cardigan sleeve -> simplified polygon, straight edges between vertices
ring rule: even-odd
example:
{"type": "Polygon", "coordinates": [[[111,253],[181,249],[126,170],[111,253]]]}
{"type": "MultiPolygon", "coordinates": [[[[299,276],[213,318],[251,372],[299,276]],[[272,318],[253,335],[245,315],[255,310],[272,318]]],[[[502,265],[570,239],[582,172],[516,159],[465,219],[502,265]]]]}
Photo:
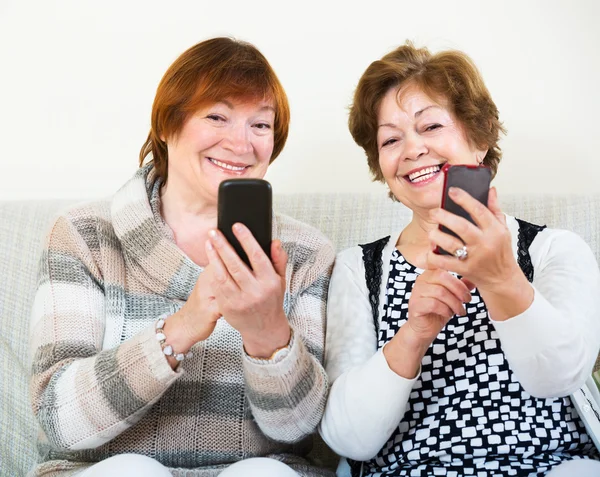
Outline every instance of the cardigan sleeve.
{"type": "Polygon", "coordinates": [[[292,341],[281,357],[277,356],[271,361],[256,360],[245,355],[243,362],[249,403],[254,417],[259,427],[268,437],[281,442],[297,442],[315,431],[322,417],[329,388],[329,380],[322,364],[325,335],[326,303],[330,276],[335,254],[332,243],[317,238],[306,245],[287,246],[289,258],[288,265],[289,277],[286,298],[289,304],[287,316],[294,333],[292,341]]]}
{"type": "Polygon", "coordinates": [[[374,457],[387,441],[403,417],[413,385],[418,376],[411,380],[399,376],[390,369],[382,350],[378,351],[372,312],[365,281],[360,247],[354,247],[339,254],[333,271],[329,292],[326,350],[326,369],[333,383],[319,431],[325,442],[339,455],[362,461],[374,457]]]}
{"type": "Polygon", "coordinates": [[[513,370],[524,388],[532,395],[539,398],[567,396],[580,388],[591,373],[600,347],[600,274],[594,255],[588,245],[577,235],[568,231],[546,229],[538,235],[530,248],[535,273],[533,281],[534,299],[530,307],[521,314],[502,322],[492,321],[501,341],[503,350],[513,370]]]}
{"type": "Polygon", "coordinates": [[[154,328],[150,327],[114,349],[102,350],[106,315],[103,277],[86,242],[68,217],[60,217],[54,225],[47,239],[40,263],[39,280],[33,306],[30,327],[30,350],[31,368],[30,389],[33,411],[48,440],[57,448],[73,450],[95,448],[111,440],[137,422],[181,374],[173,371],[164,357],[155,336],[154,328]]]}

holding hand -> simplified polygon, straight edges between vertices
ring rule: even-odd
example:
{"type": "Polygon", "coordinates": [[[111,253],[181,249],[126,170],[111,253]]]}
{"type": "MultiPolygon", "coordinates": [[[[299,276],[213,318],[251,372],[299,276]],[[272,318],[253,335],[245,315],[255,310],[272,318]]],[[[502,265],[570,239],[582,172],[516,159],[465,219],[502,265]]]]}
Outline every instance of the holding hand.
{"type": "Polygon", "coordinates": [[[430,345],[453,315],[465,316],[466,312],[464,304],[470,302],[471,296],[469,288],[473,286],[466,279],[461,280],[444,270],[438,269],[424,271],[416,280],[410,296],[408,310],[408,320],[405,326],[409,327],[415,337],[426,346],[430,345]]]}
{"type": "Polygon", "coordinates": [[[210,264],[213,268],[212,287],[218,307],[226,321],[241,333],[246,352],[251,356],[267,358],[278,348],[283,347],[290,341],[291,330],[283,309],[283,302],[286,286],[285,276],[287,260],[287,256],[278,240],[272,241],[271,248],[272,263],[246,226],[238,223],[233,226],[233,232],[247,255],[252,266],[252,270],[242,261],[220,231],[214,230],[209,233],[210,238],[206,244],[206,250],[210,264]]]}
{"type": "Polygon", "coordinates": [[[429,237],[432,242],[448,251],[462,250],[467,252],[462,257],[438,255],[430,251],[428,255],[428,267],[452,271],[466,278],[478,288],[491,316],[498,322],[517,316],[530,306],[534,297],[534,291],[519,266],[513,253],[511,233],[507,226],[505,217],[499,207],[496,188],[490,189],[487,207],[459,188],[451,188],[449,192],[452,199],[470,214],[476,225],[463,218],[441,209],[434,210],[431,214],[432,219],[456,233],[462,240],[442,232],[437,228],[431,231],[429,237]]]}
{"type": "Polygon", "coordinates": [[[467,256],[462,260],[452,256],[440,255],[430,252],[428,258],[429,268],[439,268],[452,271],[467,278],[480,289],[494,289],[501,287],[514,277],[515,273],[521,273],[512,251],[511,235],[506,223],[505,216],[499,208],[496,189],[491,187],[487,207],[460,188],[451,188],[449,192],[451,198],[471,215],[476,225],[463,218],[442,209],[432,211],[431,216],[435,221],[456,233],[463,241],[436,228],[429,233],[430,240],[435,244],[450,252],[466,248],[467,256]]]}
{"type": "Polygon", "coordinates": [[[194,342],[206,340],[212,333],[221,314],[219,311],[217,302],[212,291],[213,273],[213,267],[209,264],[199,276],[193,289],[188,299],[181,309],[182,321],[185,329],[194,342]]]}

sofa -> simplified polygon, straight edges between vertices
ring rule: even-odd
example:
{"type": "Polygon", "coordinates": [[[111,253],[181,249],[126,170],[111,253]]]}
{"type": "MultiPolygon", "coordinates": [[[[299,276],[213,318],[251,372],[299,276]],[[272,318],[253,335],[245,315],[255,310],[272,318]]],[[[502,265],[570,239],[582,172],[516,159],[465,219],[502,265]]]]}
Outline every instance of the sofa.
{"type": "MultiPolygon", "coordinates": [[[[30,310],[36,285],[37,268],[42,238],[53,219],[60,210],[71,205],[72,201],[27,201],[21,202],[0,202],[0,477],[16,477],[25,475],[36,460],[36,424],[30,409],[28,394],[28,326],[30,310]]],[[[403,227],[410,219],[410,211],[398,203],[393,202],[383,194],[302,194],[278,195],[273,199],[276,210],[311,224],[323,231],[333,242],[338,250],[360,243],[366,243],[403,227]]],[[[573,230],[585,239],[600,262],[600,193],[596,195],[564,196],[541,196],[515,195],[502,197],[502,205],[505,212],[535,223],[573,230]]],[[[316,450],[316,455],[323,455],[322,443],[316,450]]]]}

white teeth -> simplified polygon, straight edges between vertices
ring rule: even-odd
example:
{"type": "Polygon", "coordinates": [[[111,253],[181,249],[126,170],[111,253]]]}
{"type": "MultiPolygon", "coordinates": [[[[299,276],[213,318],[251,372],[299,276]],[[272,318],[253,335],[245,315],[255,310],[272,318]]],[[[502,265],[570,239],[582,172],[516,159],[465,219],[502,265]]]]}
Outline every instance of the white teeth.
{"type": "Polygon", "coordinates": [[[208,158],[211,162],[218,166],[229,170],[236,171],[242,171],[247,167],[245,166],[233,166],[211,158],[208,158]]]}
{"type": "Polygon", "coordinates": [[[423,176],[421,176],[416,179],[411,181],[411,182],[416,183],[424,181],[434,176],[436,172],[432,172],[423,176]]]}
{"type": "Polygon", "coordinates": [[[408,177],[411,182],[420,182],[428,179],[432,177],[440,170],[440,165],[429,167],[420,170],[409,175],[408,177]]]}

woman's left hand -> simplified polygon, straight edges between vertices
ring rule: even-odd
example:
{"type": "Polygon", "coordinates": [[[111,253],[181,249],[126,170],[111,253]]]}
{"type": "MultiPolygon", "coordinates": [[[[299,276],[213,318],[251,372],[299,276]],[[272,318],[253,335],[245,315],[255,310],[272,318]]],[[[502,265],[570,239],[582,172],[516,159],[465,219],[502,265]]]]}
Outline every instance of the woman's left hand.
{"type": "Polygon", "coordinates": [[[462,207],[471,215],[476,225],[461,217],[440,208],[431,212],[431,218],[437,223],[447,227],[461,237],[463,241],[436,228],[430,232],[429,237],[432,243],[451,253],[466,246],[467,256],[463,261],[454,256],[439,255],[430,250],[428,257],[428,263],[431,268],[440,268],[454,272],[464,277],[481,290],[495,291],[512,282],[516,274],[523,275],[513,255],[510,231],[506,224],[505,217],[499,207],[496,189],[492,187],[489,192],[488,207],[485,206],[462,189],[452,187],[449,192],[451,199],[462,207]]]}
{"type": "Polygon", "coordinates": [[[284,347],[290,340],[291,330],[283,308],[283,303],[286,286],[285,276],[287,256],[278,239],[271,243],[272,262],[262,249],[247,227],[241,224],[234,224],[233,232],[249,258],[252,270],[243,262],[221,232],[216,230],[210,232],[206,247],[209,262],[213,268],[213,292],[225,320],[241,334],[246,352],[253,357],[267,358],[278,348],[284,347]]]}

